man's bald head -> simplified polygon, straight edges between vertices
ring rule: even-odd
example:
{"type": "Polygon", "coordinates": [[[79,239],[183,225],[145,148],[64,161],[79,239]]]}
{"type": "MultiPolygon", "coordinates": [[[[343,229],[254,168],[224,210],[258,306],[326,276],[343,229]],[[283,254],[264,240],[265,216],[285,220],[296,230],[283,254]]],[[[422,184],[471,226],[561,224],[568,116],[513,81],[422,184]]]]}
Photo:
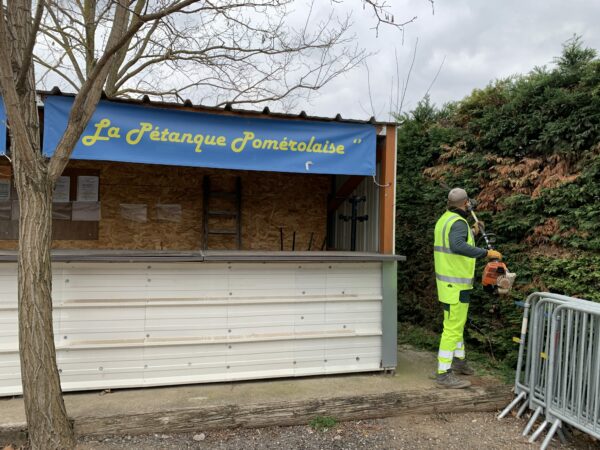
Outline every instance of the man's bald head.
{"type": "Polygon", "coordinates": [[[457,208],[464,209],[467,201],[468,201],[468,197],[467,193],[464,189],[460,188],[453,188],[448,195],[448,202],[447,204],[449,209],[453,208],[457,208]]]}

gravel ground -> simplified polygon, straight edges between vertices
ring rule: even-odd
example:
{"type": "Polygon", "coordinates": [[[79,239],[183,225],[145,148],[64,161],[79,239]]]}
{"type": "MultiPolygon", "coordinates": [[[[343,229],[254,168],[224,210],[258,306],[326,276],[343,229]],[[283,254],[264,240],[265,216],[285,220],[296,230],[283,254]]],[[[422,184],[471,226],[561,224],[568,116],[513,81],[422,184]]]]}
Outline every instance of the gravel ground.
{"type": "MultiPolygon", "coordinates": [[[[528,444],[521,434],[526,422],[522,419],[511,417],[498,421],[493,413],[470,413],[405,416],[383,419],[339,423],[329,430],[317,431],[308,426],[278,427],[255,429],[239,429],[178,434],[157,434],[138,436],[109,436],[102,438],[80,438],[79,450],[156,449],[272,450],[302,449],[311,450],[340,449],[443,449],[447,450],[494,449],[530,449],[539,448],[539,444],[528,444]]],[[[551,449],[600,449],[600,442],[594,442],[587,436],[575,435],[568,446],[554,442],[551,449]]]]}

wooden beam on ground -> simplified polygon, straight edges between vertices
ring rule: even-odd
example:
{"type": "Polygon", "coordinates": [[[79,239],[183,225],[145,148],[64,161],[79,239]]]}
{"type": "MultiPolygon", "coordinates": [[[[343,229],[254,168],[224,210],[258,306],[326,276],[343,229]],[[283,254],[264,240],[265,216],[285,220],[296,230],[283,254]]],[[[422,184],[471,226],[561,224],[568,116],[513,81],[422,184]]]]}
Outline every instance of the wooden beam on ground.
{"type": "Polygon", "coordinates": [[[159,433],[178,433],[239,427],[251,428],[256,427],[305,425],[316,416],[330,416],[342,421],[380,418],[410,414],[445,413],[495,411],[505,406],[511,398],[511,387],[501,384],[492,384],[461,390],[445,390],[433,389],[410,391],[383,392],[375,394],[254,404],[229,404],[192,408],[186,407],[176,410],[162,411],[104,417],[74,417],[74,429],[77,436],[90,436],[159,433]]]}

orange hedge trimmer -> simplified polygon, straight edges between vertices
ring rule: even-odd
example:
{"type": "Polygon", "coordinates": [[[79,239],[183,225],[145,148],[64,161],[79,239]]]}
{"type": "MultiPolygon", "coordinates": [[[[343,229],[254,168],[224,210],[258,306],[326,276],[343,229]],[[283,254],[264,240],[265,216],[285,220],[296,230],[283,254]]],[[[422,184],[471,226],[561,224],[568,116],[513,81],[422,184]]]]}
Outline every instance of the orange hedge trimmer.
{"type": "MultiPolygon", "coordinates": [[[[482,284],[485,290],[492,292],[496,292],[499,294],[507,294],[511,289],[516,278],[516,274],[509,271],[505,263],[497,259],[492,259],[484,268],[482,279],[482,284]]],[[[471,202],[469,200],[469,211],[477,224],[488,249],[493,250],[492,240],[490,238],[486,233],[483,225],[478,219],[474,212],[471,202]]]]}

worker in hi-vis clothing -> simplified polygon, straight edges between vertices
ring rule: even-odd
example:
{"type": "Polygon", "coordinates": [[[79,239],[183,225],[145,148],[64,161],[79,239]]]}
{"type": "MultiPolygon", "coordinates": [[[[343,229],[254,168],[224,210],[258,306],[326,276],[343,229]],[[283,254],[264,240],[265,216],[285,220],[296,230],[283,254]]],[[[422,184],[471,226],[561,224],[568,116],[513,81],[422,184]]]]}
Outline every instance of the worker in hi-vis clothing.
{"type": "Polygon", "coordinates": [[[439,387],[455,389],[466,388],[472,384],[467,380],[459,378],[453,374],[471,375],[474,373],[466,361],[463,334],[469,308],[470,294],[473,288],[476,258],[484,257],[501,260],[502,256],[499,252],[476,247],[474,235],[479,233],[479,224],[475,224],[473,231],[469,226],[467,219],[470,205],[470,201],[465,190],[460,188],[451,189],[448,198],[447,210],[436,223],[434,235],[434,258],[436,282],[439,301],[443,304],[444,313],[443,330],[439,347],[436,383],[439,387]]]}

